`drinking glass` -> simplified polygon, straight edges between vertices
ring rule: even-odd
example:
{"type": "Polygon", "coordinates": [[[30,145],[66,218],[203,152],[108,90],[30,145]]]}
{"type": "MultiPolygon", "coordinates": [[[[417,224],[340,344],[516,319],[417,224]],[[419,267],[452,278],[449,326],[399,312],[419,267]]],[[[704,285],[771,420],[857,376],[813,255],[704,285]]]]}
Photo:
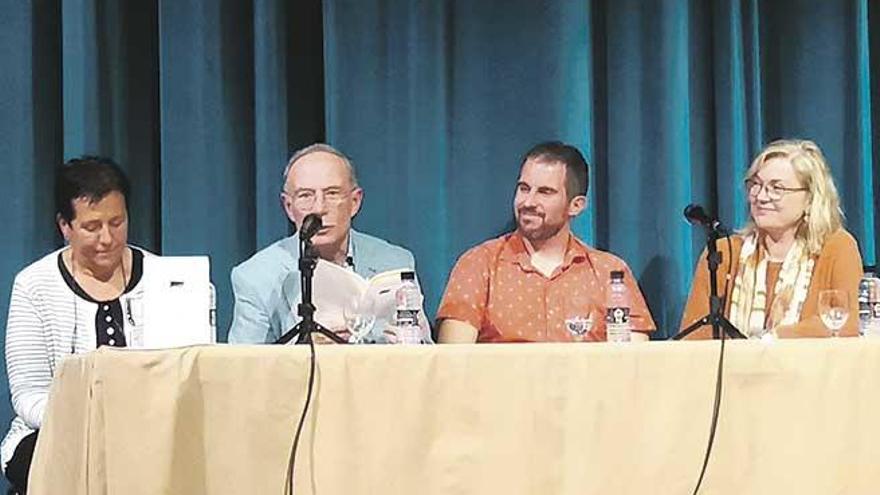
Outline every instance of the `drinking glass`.
{"type": "Polygon", "coordinates": [[[829,330],[832,337],[837,337],[841,328],[844,326],[849,316],[849,306],[848,295],[845,291],[834,289],[829,290],[820,291],[818,304],[820,316],[824,324],[829,330]]]}
{"type": "Polygon", "coordinates": [[[368,291],[362,295],[353,296],[347,300],[343,308],[343,316],[345,321],[346,327],[350,333],[349,338],[349,343],[358,344],[363,342],[365,337],[370,333],[376,319],[376,304],[375,299],[368,291]]]}
{"type": "Polygon", "coordinates": [[[581,304],[567,304],[564,323],[565,329],[570,333],[573,341],[582,342],[587,341],[589,333],[594,329],[596,318],[596,309],[591,305],[585,306],[581,304]]]}

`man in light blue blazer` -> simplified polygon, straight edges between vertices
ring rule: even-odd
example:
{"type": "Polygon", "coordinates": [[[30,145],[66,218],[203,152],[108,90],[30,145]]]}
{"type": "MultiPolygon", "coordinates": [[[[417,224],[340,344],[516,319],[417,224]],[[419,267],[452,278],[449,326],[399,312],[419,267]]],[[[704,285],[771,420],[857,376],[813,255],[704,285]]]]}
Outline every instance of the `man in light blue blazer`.
{"type": "MultiPolygon", "coordinates": [[[[323,227],[311,240],[321,259],[353,270],[365,279],[385,271],[403,268],[415,270],[413,253],[403,248],[352,229],[350,223],[362,205],[363,191],[358,185],[354,169],[349,159],[339,151],[327,144],[314,144],[296,152],[289,161],[284,173],[284,186],[281,193],[281,203],[288,217],[299,229],[306,215],[313,213],[321,214],[323,227]]],[[[298,234],[278,241],[261,250],[232,270],[231,277],[234,294],[234,315],[228,337],[229,343],[273,343],[298,322],[297,307],[300,300],[299,245],[298,234]]],[[[384,342],[382,331],[373,329],[367,340],[384,342]]]]}

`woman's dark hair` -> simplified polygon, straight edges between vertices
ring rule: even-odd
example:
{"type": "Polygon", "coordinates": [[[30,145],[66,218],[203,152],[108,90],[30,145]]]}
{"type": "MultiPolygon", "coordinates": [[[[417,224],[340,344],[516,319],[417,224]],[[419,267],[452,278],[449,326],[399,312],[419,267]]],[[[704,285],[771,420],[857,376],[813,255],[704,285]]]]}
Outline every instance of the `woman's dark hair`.
{"type": "Polygon", "coordinates": [[[56,217],[70,223],[74,218],[73,200],[84,198],[91,204],[98,202],[112,192],[118,192],[122,194],[127,204],[130,190],[130,184],[125,174],[117,164],[109,158],[93,156],[83,156],[67,161],[58,171],[55,191],[56,211],[56,217]]]}

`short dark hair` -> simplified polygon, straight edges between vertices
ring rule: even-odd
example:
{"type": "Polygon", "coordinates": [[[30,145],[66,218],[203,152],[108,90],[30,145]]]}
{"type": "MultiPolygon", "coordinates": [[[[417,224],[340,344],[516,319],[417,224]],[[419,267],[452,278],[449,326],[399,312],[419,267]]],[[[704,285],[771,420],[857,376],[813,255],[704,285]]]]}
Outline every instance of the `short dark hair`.
{"type": "Polygon", "coordinates": [[[127,205],[130,189],[130,183],[121,168],[112,159],[87,155],[71,159],[61,166],[58,172],[55,190],[56,212],[56,217],[70,223],[74,218],[73,201],[80,198],[85,198],[91,203],[98,202],[112,192],[120,192],[125,199],[127,205]]]}
{"type": "Polygon", "coordinates": [[[569,200],[581,195],[587,195],[589,183],[589,165],[584,157],[576,147],[559,141],[546,141],[533,146],[524,156],[521,162],[521,167],[529,160],[537,160],[564,164],[566,171],[566,192],[569,200]]]}

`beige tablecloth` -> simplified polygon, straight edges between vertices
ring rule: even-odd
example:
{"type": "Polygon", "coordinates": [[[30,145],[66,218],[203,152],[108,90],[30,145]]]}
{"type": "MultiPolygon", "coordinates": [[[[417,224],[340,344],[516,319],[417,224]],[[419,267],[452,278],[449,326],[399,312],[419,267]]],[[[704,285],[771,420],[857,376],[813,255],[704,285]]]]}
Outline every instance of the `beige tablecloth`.
{"type": "MultiPolygon", "coordinates": [[[[316,393],[303,436],[296,468],[297,494],[690,494],[697,479],[708,437],[719,342],[668,342],[637,345],[569,344],[438,346],[319,346],[316,393]]],[[[309,355],[307,347],[219,346],[160,351],[104,350],[66,360],[54,383],[31,474],[31,494],[283,494],[288,455],[305,394],[309,355]]],[[[701,494],[880,494],[880,340],[832,339],[776,342],[728,342],[723,400],[714,451],[701,494]]]]}

